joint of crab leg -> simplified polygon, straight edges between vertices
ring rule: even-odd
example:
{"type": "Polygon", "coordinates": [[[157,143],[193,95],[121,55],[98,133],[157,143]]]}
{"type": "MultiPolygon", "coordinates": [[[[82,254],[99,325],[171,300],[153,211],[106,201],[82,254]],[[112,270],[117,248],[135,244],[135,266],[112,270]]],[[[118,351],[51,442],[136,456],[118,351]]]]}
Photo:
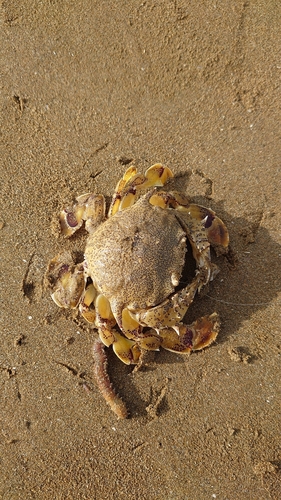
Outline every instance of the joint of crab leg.
{"type": "Polygon", "coordinates": [[[83,271],[80,267],[76,267],[74,271],[75,272],[69,271],[64,272],[58,282],[55,290],[51,296],[54,301],[59,307],[64,308],[76,308],[79,302],[85,286],[83,271]]]}
{"type": "Polygon", "coordinates": [[[119,210],[123,210],[131,206],[135,200],[135,195],[137,191],[155,186],[163,186],[173,174],[169,168],[164,166],[161,164],[156,164],[147,169],[144,175],[137,173],[135,167],[130,167],[117,185],[109,211],[109,216],[114,215],[119,210]]]}
{"type": "Polygon", "coordinates": [[[132,178],[137,174],[137,170],[135,166],[130,166],[125,172],[122,178],[118,183],[115,190],[117,192],[123,189],[125,186],[130,180],[132,178]]]}
{"type": "Polygon", "coordinates": [[[149,200],[149,203],[154,206],[157,206],[163,209],[170,208],[176,208],[178,207],[178,203],[176,199],[169,193],[163,192],[157,192],[153,194],[152,195],[149,200]]]}
{"type": "MultiPolygon", "coordinates": [[[[105,216],[105,200],[103,195],[91,194],[87,199],[85,203],[85,210],[83,216],[84,221],[85,219],[85,229],[90,233],[104,220],[105,216]]],[[[80,197],[76,199],[79,200],[80,197]]]]}
{"type": "Polygon", "coordinates": [[[227,248],[229,243],[229,233],[223,221],[210,209],[194,204],[190,204],[188,198],[183,194],[175,192],[167,193],[162,191],[153,193],[149,200],[150,204],[163,208],[173,208],[180,212],[184,215],[185,213],[189,221],[188,225],[188,220],[184,219],[188,228],[192,221],[194,219],[202,223],[202,228],[206,233],[209,244],[215,247],[222,247],[227,248]]]}
{"type": "Polygon", "coordinates": [[[82,226],[84,220],[86,222],[85,226],[88,232],[91,232],[97,225],[101,223],[105,215],[105,201],[103,196],[90,193],[86,193],[76,198],[77,202],[72,209],[65,209],[60,212],[59,219],[62,234],[67,237],[71,236],[73,234],[82,226]]]}
{"type": "Polygon", "coordinates": [[[108,213],[108,217],[115,215],[115,214],[119,209],[121,198],[121,196],[119,192],[116,193],[115,192],[112,198],[112,200],[108,213]]]}
{"type": "Polygon", "coordinates": [[[145,311],[141,311],[135,314],[136,320],[142,325],[148,326],[155,329],[159,328],[159,325],[167,327],[172,327],[181,321],[193,300],[202,277],[198,272],[193,281],[189,285],[173,295],[162,303],[145,311]]]}
{"type": "Polygon", "coordinates": [[[137,189],[142,189],[147,178],[143,175],[137,173],[133,176],[123,185],[121,180],[120,188],[115,194],[109,211],[109,215],[114,215],[117,211],[122,210],[129,207],[133,205],[137,189]]]}
{"type": "Polygon", "coordinates": [[[152,351],[159,351],[160,345],[161,347],[162,340],[160,336],[147,334],[138,340],[138,346],[142,349],[152,351]]]}
{"type": "Polygon", "coordinates": [[[140,190],[145,188],[146,178],[143,174],[138,174],[138,173],[133,177],[132,177],[128,183],[126,185],[121,194],[121,198],[118,210],[123,210],[133,205],[135,201],[136,195],[137,190],[140,190]]]}
{"type": "Polygon", "coordinates": [[[103,344],[108,347],[112,345],[115,341],[115,331],[111,330],[113,329],[108,329],[105,324],[101,324],[98,328],[99,337],[103,344]]]}
{"type": "Polygon", "coordinates": [[[136,191],[135,187],[131,187],[130,191],[126,192],[120,201],[118,208],[119,211],[121,211],[133,205],[135,201],[136,195],[136,191]]]}
{"type": "Polygon", "coordinates": [[[158,206],[163,209],[170,208],[176,209],[180,211],[182,210],[186,211],[190,203],[188,198],[184,195],[176,192],[171,192],[159,191],[153,194],[149,199],[150,205],[158,206]]]}
{"type": "Polygon", "coordinates": [[[175,191],[170,193],[173,197],[175,201],[176,201],[178,205],[178,209],[180,209],[180,207],[184,207],[182,208],[184,209],[188,208],[190,204],[190,200],[184,193],[180,193],[180,192],[175,191]]]}
{"type": "Polygon", "coordinates": [[[178,328],[179,334],[172,328],[165,328],[160,331],[162,342],[161,346],[165,349],[173,352],[177,352],[189,354],[192,351],[193,347],[192,341],[193,337],[193,332],[189,326],[185,325],[180,325],[179,323],[178,328]]]}
{"type": "Polygon", "coordinates": [[[210,209],[195,204],[191,204],[187,207],[179,207],[179,210],[185,211],[186,210],[191,217],[198,220],[202,222],[203,228],[205,229],[209,243],[214,247],[222,246],[226,248],[229,243],[229,234],[227,229],[225,225],[221,219],[216,216],[215,212],[210,209]]]}

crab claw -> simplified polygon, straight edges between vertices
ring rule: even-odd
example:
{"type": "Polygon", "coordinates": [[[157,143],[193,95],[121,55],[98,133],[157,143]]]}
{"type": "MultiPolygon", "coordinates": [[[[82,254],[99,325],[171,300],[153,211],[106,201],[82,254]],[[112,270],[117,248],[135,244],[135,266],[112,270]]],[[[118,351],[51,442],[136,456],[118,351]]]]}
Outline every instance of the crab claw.
{"type": "Polygon", "coordinates": [[[226,248],[229,244],[229,234],[227,229],[225,225],[221,219],[215,215],[210,210],[210,214],[207,215],[204,220],[204,225],[207,232],[207,236],[210,243],[213,247],[221,246],[226,248]]]}
{"type": "Polygon", "coordinates": [[[198,319],[193,323],[192,322],[191,328],[194,332],[192,342],[193,340],[193,345],[192,350],[200,350],[204,348],[209,346],[210,344],[214,342],[218,334],[220,326],[220,322],[219,317],[217,313],[214,313],[209,316],[205,316],[198,319]]]}
{"type": "Polygon", "coordinates": [[[210,345],[217,337],[219,330],[220,323],[217,313],[213,313],[212,315],[202,317],[198,319],[190,325],[180,324],[177,328],[177,332],[171,328],[160,330],[160,333],[162,340],[161,346],[166,349],[171,351],[183,353],[189,353],[194,350],[200,350],[210,345]]]}

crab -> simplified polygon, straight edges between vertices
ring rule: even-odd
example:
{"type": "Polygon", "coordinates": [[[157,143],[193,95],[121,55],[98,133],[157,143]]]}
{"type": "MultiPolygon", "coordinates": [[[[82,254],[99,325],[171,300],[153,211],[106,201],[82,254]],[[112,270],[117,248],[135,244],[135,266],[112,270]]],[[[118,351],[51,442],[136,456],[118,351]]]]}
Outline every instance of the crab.
{"type": "Polygon", "coordinates": [[[217,266],[211,262],[210,245],[217,249],[227,249],[229,241],[228,229],[219,217],[210,209],[190,202],[184,193],[160,190],[173,176],[172,170],[160,164],[154,164],[143,174],[138,173],[134,166],[129,167],[116,187],[107,215],[104,196],[98,194],[88,193],[78,197],[73,207],[62,210],[59,216],[61,231],[64,236],[70,237],[84,224],[89,233],[84,254],[84,262],[75,262],[70,252],[64,252],[50,261],[47,273],[47,279],[52,290],[52,298],[60,308],[78,309],[85,320],[96,328],[100,339],[105,346],[112,346],[116,355],[126,364],[138,364],[142,351],[157,351],[160,347],[182,354],[208,347],[216,339],[220,324],[217,313],[201,317],[189,325],[184,323],[183,319],[196,294],[215,277],[218,271],[217,266]],[[192,279],[187,282],[183,280],[184,269],[191,253],[196,264],[192,279]]]}

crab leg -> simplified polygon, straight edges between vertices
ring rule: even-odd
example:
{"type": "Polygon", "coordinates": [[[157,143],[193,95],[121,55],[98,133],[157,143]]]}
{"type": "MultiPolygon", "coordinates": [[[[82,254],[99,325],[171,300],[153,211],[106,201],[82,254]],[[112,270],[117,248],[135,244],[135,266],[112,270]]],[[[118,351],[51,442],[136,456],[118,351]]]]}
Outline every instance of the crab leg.
{"type": "Polygon", "coordinates": [[[111,205],[109,209],[108,216],[114,215],[118,210],[122,210],[131,206],[135,202],[136,192],[139,190],[143,190],[152,187],[165,185],[168,179],[173,176],[171,170],[161,164],[156,164],[147,169],[144,175],[137,172],[136,167],[130,167],[125,173],[122,179],[118,183],[113,196],[111,205]]]}
{"type": "Polygon", "coordinates": [[[126,171],[121,180],[117,183],[112,199],[108,214],[108,216],[112,216],[113,215],[118,211],[121,199],[121,194],[123,190],[128,183],[132,178],[136,176],[137,172],[137,171],[136,167],[132,166],[126,170],[126,171]]]}
{"type": "Polygon", "coordinates": [[[130,312],[128,308],[124,308],[122,311],[122,319],[119,323],[120,328],[124,334],[128,339],[133,339],[141,349],[150,350],[159,350],[161,340],[155,331],[154,334],[153,330],[144,333],[141,325],[134,314],[130,312]]]}
{"type": "Polygon", "coordinates": [[[212,315],[202,317],[198,319],[190,325],[180,324],[178,325],[179,335],[171,328],[161,330],[160,333],[162,340],[161,346],[166,349],[171,351],[183,353],[189,353],[194,350],[200,350],[210,345],[216,339],[219,329],[219,319],[217,314],[213,313],[212,315]]]}
{"type": "Polygon", "coordinates": [[[91,324],[95,323],[96,319],[96,314],[94,306],[94,301],[97,295],[97,291],[94,286],[92,282],[86,288],[83,294],[82,295],[79,305],[79,311],[83,317],[87,322],[91,324]]]}
{"type": "Polygon", "coordinates": [[[99,295],[95,303],[96,313],[96,319],[95,323],[98,329],[100,339],[107,346],[112,345],[113,350],[120,360],[126,364],[137,364],[142,349],[149,350],[159,350],[161,343],[161,339],[156,332],[151,331],[143,333],[143,329],[139,322],[134,318],[130,311],[126,308],[117,307],[114,311],[113,315],[109,301],[103,295],[99,295]],[[117,318],[118,325],[122,333],[119,333],[114,327],[116,322],[115,318],[117,318]]]}
{"type": "Polygon", "coordinates": [[[99,336],[104,345],[108,346],[112,345],[114,351],[121,361],[126,364],[137,363],[141,351],[136,344],[136,342],[125,337],[114,329],[116,321],[111,309],[108,299],[103,295],[98,295],[98,296],[95,302],[96,316],[95,324],[98,329],[99,336]]]}
{"type": "Polygon", "coordinates": [[[186,221],[186,214],[190,218],[196,219],[201,222],[206,233],[209,243],[214,247],[222,246],[226,248],[229,243],[229,234],[227,229],[225,225],[221,219],[216,216],[215,212],[202,206],[194,204],[191,204],[187,207],[179,205],[176,209],[180,211],[186,221]]]}
{"type": "Polygon", "coordinates": [[[75,265],[72,256],[70,252],[65,252],[58,255],[50,261],[48,267],[45,278],[53,292],[51,296],[55,303],[62,308],[76,308],[80,300],[85,288],[84,268],[82,263],[75,265]]]}
{"type": "Polygon", "coordinates": [[[95,302],[96,318],[95,324],[98,329],[99,335],[102,341],[107,347],[111,345],[116,341],[115,336],[113,328],[115,326],[116,322],[111,310],[110,304],[104,295],[98,295],[98,296],[95,302]]]}
{"type": "Polygon", "coordinates": [[[62,210],[59,215],[59,220],[62,234],[67,237],[68,237],[75,233],[82,225],[85,220],[85,229],[90,233],[105,219],[105,200],[103,195],[99,195],[92,193],[86,193],[76,198],[77,202],[73,207],[62,210]]]}
{"type": "Polygon", "coordinates": [[[191,204],[186,196],[175,192],[173,193],[167,193],[163,191],[160,191],[151,195],[149,201],[152,205],[159,206],[162,208],[173,208],[180,212],[188,228],[188,234],[192,233],[194,229],[198,230],[200,228],[195,227],[194,221],[200,222],[202,229],[202,235],[197,239],[197,243],[204,249],[206,245],[205,244],[206,237],[209,243],[214,247],[220,246],[227,247],[229,243],[229,236],[227,228],[221,219],[216,216],[215,212],[202,206],[195,204],[191,204]],[[203,237],[204,232],[206,236],[203,237]]]}
{"type": "Polygon", "coordinates": [[[139,311],[135,313],[131,313],[134,318],[142,325],[155,329],[159,333],[160,327],[175,328],[178,335],[178,328],[173,326],[179,324],[193,300],[200,283],[201,279],[200,273],[198,273],[192,282],[187,286],[167,299],[159,305],[146,310],[139,311]]]}
{"type": "Polygon", "coordinates": [[[194,204],[190,204],[188,199],[183,195],[176,193],[167,193],[162,191],[152,194],[149,201],[152,205],[164,208],[172,208],[179,212],[178,221],[186,232],[190,243],[192,247],[193,254],[203,281],[199,285],[199,292],[203,285],[213,278],[217,271],[216,265],[211,264],[210,249],[210,245],[217,247],[227,247],[229,242],[229,236],[227,228],[221,220],[216,215],[213,211],[204,207],[194,204]]]}

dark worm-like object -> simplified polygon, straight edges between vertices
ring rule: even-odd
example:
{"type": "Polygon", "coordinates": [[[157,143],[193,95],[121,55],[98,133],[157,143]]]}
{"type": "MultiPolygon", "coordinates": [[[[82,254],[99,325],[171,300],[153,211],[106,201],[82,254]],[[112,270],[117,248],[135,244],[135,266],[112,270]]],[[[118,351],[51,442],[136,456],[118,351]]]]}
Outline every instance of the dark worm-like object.
{"type": "Polygon", "coordinates": [[[102,395],[106,401],[109,405],[112,411],[121,419],[127,418],[128,414],[127,408],[122,400],[115,392],[110,381],[107,371],[107,357],[105,351],[104,345],[99,338],[94,343],[93,349],[94,367],[94,375],[99,389],[102,395]]]}

